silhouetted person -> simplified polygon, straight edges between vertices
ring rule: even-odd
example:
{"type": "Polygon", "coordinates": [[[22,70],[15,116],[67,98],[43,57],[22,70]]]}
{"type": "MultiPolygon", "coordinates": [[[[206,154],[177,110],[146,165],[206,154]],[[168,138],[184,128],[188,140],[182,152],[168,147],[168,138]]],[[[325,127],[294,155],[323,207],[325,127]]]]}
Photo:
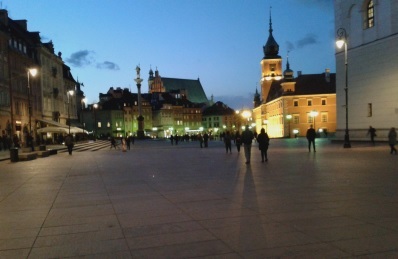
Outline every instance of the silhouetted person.
{"type": "Polygon", "coordinates": [[[17,134],[14,134],[13,139],[13,143],[15,148],[20,148],[20,142],[18,137],[17,134]]]}
{"type": "Polygon", "coordinates": [[[128,136],[126,139],[127,149],[130,150],[131,136],[128,136]]]}
{"type": "Polygon", "coordinates": [[[203,148],[203,136],[199,133],[197,137],[197,139],[198,139],[200,144],[200,148],[203,148]]]}
{"type": "Polygon", "coordinates": [[[269,139],[270,141],[268,134],[264,131],[266,130],[262,128],[260,132],[257,137],[257,141],[259,145],[259,149],[261,152],[261,154],[262,162],[267,161],[268,161],[267,154],[267,152],[269,144],[269,139]]]}
{"type": "Polygon", "coordinates": [[[74,145],[73,141],[73,137],[69,134],[68,134],[65,139],[65,144],[67,147],[69,154],[70,155],[72,155],[73,145],[74,145]]]}
{"type": "Polygon", "coordinates": [[[231,135],[229,131],[227,131],[224,135],[223,133],[224,144],[225,143],[226,152],[227,154],[229,150],[229,153],[232,153],[231,148],[231,144],[232,140],[231,135]]]}
{"type": "Polygon", "coordinates": [[[209,136],[207,132],[205,132],[203,136],[204,146],[206,149],[208,146],[208,144],[209,136]]]}
{"type": "Polygon", "coordinates": [[[367,135],[370,135],[370,138],[373,145],[375,144],[374,138],[377,136],[376,133],[376,129],[371,126],[370,125],[368,131],[367,135]]]}
{"type": "Polygon", "coordinates": [[[242,133],[242,142],[244,146],[245,157],[246,159],[246,164],[250,164],[251,154],[251,146],[254,136],[253,132],[249,129],[249,126],[246,126],[245,130],[242,133]]]}
{"type": "Polygon", "coordinates": [[[240,151],[241,146],[242,144],[241,135],[238,130],[235,135],[235,143],[237,148],[238,154],[240,151]]]}
{"type": "Polygon", "coordinates": [[[397,142],[397,135],[396,131],[394,127],[393,126],[390,130],[388,135],[389,143],[391,149],[390,154],[394,154],[393,153],[397,154],[397,150],[396,150],[395,146],[397,142]]]}
{"type": "Polygon", "coordinates": [[[114,137],[111,137],[110,142],[111,140],[111,144],[110,148],[111,150],[113,146],[116,150],[116,141],[114,137]]]}
{"type": "Polygon", "coordinates": [[[308,149],[310,153],[311,149],[311,142],[312,144],[314,153],[315,151],[316,153],[315,144],[316,132],[312,125],[309,126],[311,127],[307,130],[306,137],[308,141],[308,149]]]}

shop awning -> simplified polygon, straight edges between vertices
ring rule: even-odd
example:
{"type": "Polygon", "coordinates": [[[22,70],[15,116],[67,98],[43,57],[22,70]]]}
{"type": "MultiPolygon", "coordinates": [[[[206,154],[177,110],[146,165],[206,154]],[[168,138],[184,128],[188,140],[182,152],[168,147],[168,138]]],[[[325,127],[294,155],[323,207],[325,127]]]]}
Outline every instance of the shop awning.
{"type": "MultiPolygon", "coordinates": [[[[36,131],[39,133],[55,133],[68,134],[69,132],[69,128],[49,126],[50,127],[47,127],[41,128],[36,131]]],[[[70,129],[70,133],[74,134],[79,133],[87,133],[87,131],[83,131],[83,129],[76,127],[71,127],[70,129]]]]}

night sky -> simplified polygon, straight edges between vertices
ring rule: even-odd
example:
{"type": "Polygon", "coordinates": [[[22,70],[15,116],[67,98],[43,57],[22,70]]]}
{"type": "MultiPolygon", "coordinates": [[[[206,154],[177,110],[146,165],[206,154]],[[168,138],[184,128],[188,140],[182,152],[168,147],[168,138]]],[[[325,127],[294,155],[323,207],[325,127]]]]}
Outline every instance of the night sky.
{"type": "Polygon", "coordinates": [[[149,69],[158,69],[161,76],[174,78],[193,79],[199,78],[208,98],[214,95],[215,101],[222,101],[235,109],[252,107],[253,96],[256,89],[260,90],[259,85],[260,75],[260,62],[263,57],[263,47],[268,37],[270,10],[272,17],[273,34],[280,47],[279,55],[283,57],[283,69],[285,69],[287,55],[292,70],[308,74],[323,73],[326,67],[335,73],[335,49],[334,12],[332,0],[287,0],[279,1],[257,0],[122,0],[118,1],[104,0],[70,0],[66,1],[54,0],[2,0],[1,8],[8,10],[11,19],[28,19],[28,31],[39,31],[43,42],[53,41],[56,54],[61,51],[64,62],[71,67],[74,78],[84,83],[84,91],[89,103],[97,102],[99,93],[106,93],[110,87],[128,88],[137,93],[134,79],[136,75],[135,67],[140,64],[143,81],[142,92],[148,92],[147,81],[149,69]]]}

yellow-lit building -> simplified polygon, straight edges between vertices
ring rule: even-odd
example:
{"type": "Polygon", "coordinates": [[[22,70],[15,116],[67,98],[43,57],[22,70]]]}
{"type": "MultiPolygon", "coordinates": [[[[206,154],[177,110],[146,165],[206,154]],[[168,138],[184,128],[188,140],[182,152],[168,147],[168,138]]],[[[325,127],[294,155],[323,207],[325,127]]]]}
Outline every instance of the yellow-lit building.
{"type": "Polygon", "coordinates": [[[297,77],[294,77],[288,59],[285,71],[282,72],[282,58],[278,55],[279,51],[279,47],[272,34],[272,24],[270,18],[269,31],[269,37],[266,44],[263,48],[264,52],[264,57],[261,62],[261,96],[256,95],[254,100],[253,119],[257,133],[260,132],[261,128],[265,128],[270,137],[276,138],[281,137],[288,137],[305,136],[307,130],[311,125],[324,136],[330,133],[335,133],[336,129],[336,78],[335,74],[326,69],[324,73],[303,75],[300,71],[297,77]]]}

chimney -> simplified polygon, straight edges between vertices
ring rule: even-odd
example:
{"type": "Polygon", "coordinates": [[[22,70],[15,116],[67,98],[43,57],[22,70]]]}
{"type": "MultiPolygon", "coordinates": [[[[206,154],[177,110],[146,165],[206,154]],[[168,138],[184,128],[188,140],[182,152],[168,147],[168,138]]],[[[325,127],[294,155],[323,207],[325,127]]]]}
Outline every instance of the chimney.
{"type": "Polygon", "coordinates": [[[326,68],[328,69],[325,69],[325,78],[326,82],[328,82],[329,84],[330,80],[330,69],[326,68]]]}
{"type": "Polygon", "coordinates": [[[298,77],[302,75],[302,71],[297,71],[297,75],[298,77]]]}
{"type": "Polygon", "coordinates": [[[16,23],[26,31],[27,31],[27,20],[14,20],[16,23]]]}
{"type": "Polygon", "coordinates": [[[8,26],[8,14],[7,10],[4,9],[0,9],[0,23],[6,26],[8,26]]]}

